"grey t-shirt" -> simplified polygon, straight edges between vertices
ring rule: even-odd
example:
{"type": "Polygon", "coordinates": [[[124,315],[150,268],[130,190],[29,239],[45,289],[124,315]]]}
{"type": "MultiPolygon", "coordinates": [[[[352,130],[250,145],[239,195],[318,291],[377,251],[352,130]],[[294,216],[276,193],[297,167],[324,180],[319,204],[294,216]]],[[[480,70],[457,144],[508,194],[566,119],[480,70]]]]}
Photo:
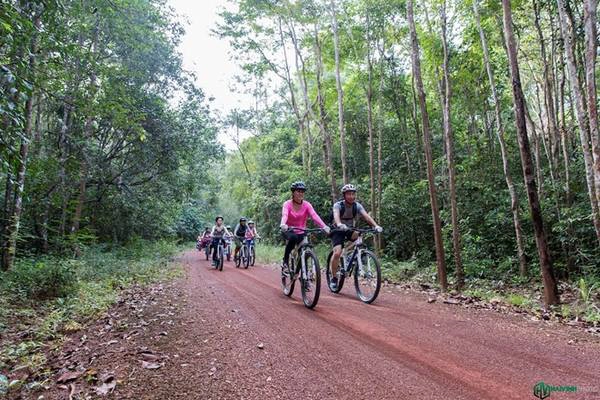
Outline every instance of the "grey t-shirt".
{"type": "MultiPolygon", "coordinates": [[[[342,223],[350,227],[353,227],[355,222],[355,218],[353,218],[353,205],[344,204],[344,215],[341,214],[341,203],[344,201],[339,201],[333,204],[333,209],[340,211],[340,219],[342,223]]],[[[359,203],[355,201],[356,207],[356,217],[360,216],[363,211],[364,211],[364,207],[359,203]]]]}

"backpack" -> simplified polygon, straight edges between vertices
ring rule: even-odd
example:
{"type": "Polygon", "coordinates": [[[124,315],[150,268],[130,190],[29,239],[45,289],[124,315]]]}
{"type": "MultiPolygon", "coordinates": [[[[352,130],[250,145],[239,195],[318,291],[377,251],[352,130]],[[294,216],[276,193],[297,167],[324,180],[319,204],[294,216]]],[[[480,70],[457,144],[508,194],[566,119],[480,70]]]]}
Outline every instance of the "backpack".
{"type": "MultiPolygon", "coordinates": [[[[334,206],[331,206],[329,214],[326,223],[331,226],[335,225],[334,224],[333,207],[334,206]]],[[[333,204],[340,203],[340,217],[344,216],[345,210],[345,203],[344,199],[342,199],[333,204]]],[[[357,209],[357,204],[355,201],[352,205],[352,217],[355,218],[358,212],[357,209]]]]}

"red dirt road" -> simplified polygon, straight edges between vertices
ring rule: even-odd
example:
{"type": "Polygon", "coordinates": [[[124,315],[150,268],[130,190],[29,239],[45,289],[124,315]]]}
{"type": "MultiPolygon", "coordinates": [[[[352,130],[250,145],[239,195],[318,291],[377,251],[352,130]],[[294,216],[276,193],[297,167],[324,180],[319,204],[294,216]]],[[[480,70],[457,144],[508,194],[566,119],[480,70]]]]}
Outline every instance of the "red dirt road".
{"type": "Polygon", "coordinates": [[[390,399],[535,399],[532,386],[540,380],[552,385],[578,386],[578,393],[552,393],[550,399],[600,399],[600,346],[598,339],[566,327],[485,310],[476,310],[440,303],[428,304],[422,295],[384,287],[374,305],[365,305],[356,298],[353,285],[347,284],[340,295],[333,295],[322,285],[321,297],[315,310],[306,309],[302,303],[298,286],[292,298],[285,297],[280,290],[279,272],[275,267],[257,266],[244,271],[227,262],[222,272],[212,269],[197,251],[183,254],[186,277],[175,285],[178,293],[169,304],[180,303],[169,331],[146,341],[167,360],[158,371],[128,367],[111,397],[137,399],[390,399]]]}

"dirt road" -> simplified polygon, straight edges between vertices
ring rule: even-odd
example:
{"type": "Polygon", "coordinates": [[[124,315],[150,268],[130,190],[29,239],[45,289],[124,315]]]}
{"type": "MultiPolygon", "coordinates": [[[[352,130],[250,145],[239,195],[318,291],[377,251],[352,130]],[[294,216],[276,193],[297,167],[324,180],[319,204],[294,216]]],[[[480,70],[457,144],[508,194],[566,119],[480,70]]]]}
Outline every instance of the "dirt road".
{"type": "Polygon", "coordinates": [[[135,317],[154,322],[144,328],[144,334],[127,341],[120,352],[97,362],[96,369],[110,364],[120,381],[110,397],[137,399],[297,399],[535,399],[532,388],[539,380],[554,386],[563,385],[578,386],[578,393],[553,392],[549,399],[600,399],[600,344],[595,339],[576,332],[570,328],[484,310],[473,310],[441,303],[428,304],[419,294],[384,288],[374,305],[365,305],[356,298],[352,285],[346,285],[340,295],[332,295],[323,284],[322,296],[316,309],[312,311],[303,306],[298,288],[291,299],[281,293],[278,272],[275,267],[257,266],[244,271],[227,262],[222,272],[215,270],[195,252],[188,252],[182,258],[187,277],[154,301],[154,305],[135,317]],[[161,367],[155,370],[139,367],[139,356],[134,349],[149,349],[160,357],[161,367]],[[167,309],[174,310],[168,323],[159,318],[167,309]]]}

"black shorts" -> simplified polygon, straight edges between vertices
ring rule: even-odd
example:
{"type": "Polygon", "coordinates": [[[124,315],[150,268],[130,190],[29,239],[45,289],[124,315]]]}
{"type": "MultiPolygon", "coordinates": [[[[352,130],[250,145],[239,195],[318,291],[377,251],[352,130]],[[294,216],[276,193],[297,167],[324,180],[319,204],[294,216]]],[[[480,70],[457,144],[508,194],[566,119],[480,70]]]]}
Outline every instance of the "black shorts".
{"type": "Polygon", "coordinates": [[[348,231],[334,231],[331,235],[332,246],[334,247],[338,245],[339,245],[343,246],[345,241],[350,240],[354,232],[350,230],[346,230],[348,231]]]}

